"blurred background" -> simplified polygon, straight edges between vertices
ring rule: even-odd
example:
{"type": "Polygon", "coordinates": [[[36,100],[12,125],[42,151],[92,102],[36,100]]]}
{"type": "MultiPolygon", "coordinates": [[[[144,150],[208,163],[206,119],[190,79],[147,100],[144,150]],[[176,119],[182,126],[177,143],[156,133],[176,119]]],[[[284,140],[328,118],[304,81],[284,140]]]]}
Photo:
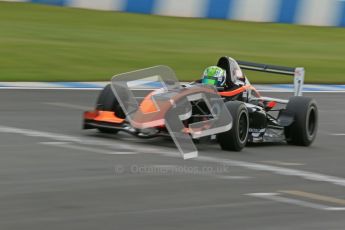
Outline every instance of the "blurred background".
{"type": "MultiPolygon", "coordinates": [[[[176,72],[180,80],[190,80],[199,78],[203,69],[207,66],[215,64],[219,56],[226,55],[242,60],[295,67],[299,66],[307,68],[306,83],[344,83],[345,39],[345,1],[338,0],[160,0],[33,0],[31,1],[0,1],[0,81],[104,81],[119,73],[160,64],[172,67],[176,72]]],[[[290,83],[291,79],[284,77],[269,77],[259,74],[248,76],[253,83],[290,83]]]]}

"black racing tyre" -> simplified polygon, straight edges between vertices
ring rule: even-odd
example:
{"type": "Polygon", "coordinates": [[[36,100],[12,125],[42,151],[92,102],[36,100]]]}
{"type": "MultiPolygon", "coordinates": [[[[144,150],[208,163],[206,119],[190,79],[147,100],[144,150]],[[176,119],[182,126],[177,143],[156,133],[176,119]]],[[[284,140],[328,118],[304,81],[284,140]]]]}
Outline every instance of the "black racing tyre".
{"type": "Polygon", "coordinates": [[[109,84],[105,86],[99,95],[97,102],[96,107],[97,110],[108,111],[114,111],[114,113],[118,105],[119,104],[111,88],[111,85],[109,84]]]}
{"type": "MultiPolygon", "coordinates": [[[[118,117],[123,118],[125,117],[123,112],[111,88],[111,87],[110,83],[104,87],[99,96],[97,101],[96,108],[97,110],[108,111],[113,111],[116,115],[118,117]]],[[[99,131],[103,133],[111,133],[115,134],[119,131],[115,129],[103,128],[98,128],[99,131]]]]}
{"type": "Polygon", "coordinates": [[[248,111],[244,103],[239,101],[230,101],[225,103],[225,104],[229,111],[233,119],[233,124],[231,129],[225,132],[221,133],[217,135],[217,139],[220,145],[223,150],[237,151],[241,151],[245,146],[247,142],[248,138],[249,124],[249,120],[248,111]]]}
{"type": "Polygon", "coordinates": [[[287,143],[295,145],[303,146],[307,146],[311,145],[315,138],[317,133],[318,125],[318,110],[317,105],[314,99],[308,97],[296,96],[290,98],[288,103],[286,107],[286,112],[294,117],[293,123],[289,126],[284,128],[285,135],[287,143]]]}
{"type": "Polygon", "coordinates": [[[106,128],[97,128],[98,131],[102,133],[113,134],[119,133],[118,132],[118,130],[114,129],[106,128]]]}

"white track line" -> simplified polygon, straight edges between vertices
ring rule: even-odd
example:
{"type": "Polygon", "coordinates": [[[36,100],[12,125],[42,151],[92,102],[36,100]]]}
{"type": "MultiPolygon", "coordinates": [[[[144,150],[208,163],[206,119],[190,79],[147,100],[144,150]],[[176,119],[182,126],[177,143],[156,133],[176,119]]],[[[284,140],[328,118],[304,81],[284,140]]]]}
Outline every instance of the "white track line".
{"type": "MultiPolygon", "coordinates": [[[[20,134],[26,136],[46,138],[55,141],[70,142],[74,142],[91,146],[110,147],[116,148],[117,147],[129,149],[133,149],[133,151],[138,151],[138,149],[144,152],[158,154],[171,157],[181,157],[177,150],[175,152],[174,150],[162,147],[149,147],[133,143],[125,144],[121,144],[120,141],[101,141],[90,138],[73,136],[40,131],[3,126],[0,126],[0,133],[20,134]]],[[[203,162],[209,162],[223,165],[240,167],[256,171],[264,171],[279,175],[292,176],[299,177],[306,180],[324,182],[340,186],[345,187],[345,178],[307,171],[288,168],[255,163],[214,157],[204,156],[200,156],[192,160],[203,162]]]]}
{"type": "Polygon", "coordinates": [[[47,145],[51,145],[62,148],[66,148],[76,150],[86,151],[88,152],[104,154],[111,155],[127,155],[138,154],[138,152],[133,152],[115,151],[109,151],[101,149],[93,148],[74,145],[70,143],[66,142],[39,142],[39,144],[47,145]]]}
{"type": "Polygon", "coordinates": [[[281,194],[277,193],[250,193],[245,195],[256,197],[279,202],[284,203],[292,204],[304,207],[312,208],[314,209],[328,211],[344,211],[345,209],[345,207],[332,207],[320,204],[304,201],[296,199],[288,198],[280,196],[279,195],[281,194]]]}
{"type": "Polygon", "coordinates": [[[212,162],[222,164],[229,166],[234,166],[246,168],[251,170],[260,171],[267,171],[278,175],[293,176],[299,177],[308,180],[313,181],[317,181],[330,183],[344,187],[345,187],[345,178],[337,177],[324,174],[316,173],[308,171],[301,170],[275,166],[268,165],[241,161],[226,159],[217,158],[213,157],[200,156],[194,160],[209,162],[212,162]]]}
{"type": "Polygon", "coordinates": [[[304,163],[292,162],[286,162],[274,160],[268,160],[264,161],[260,161],[263,163],[271,164],[275,165],[284,166],[301,166],[305,165],[304,163]]]}
{"type": "Polygon", "coordinates": [[[70,135],[60,134],[49,132],[40,131],[27,129],[23,129],[5,126],[0,126],[0,133],[3,133],[18,134],[30,137],[40,137],[48,139],[62,143],[68,142],[72,142],[84,145],[98,146],[109,147],[125,148],[130,149],[132,145],[133,144],[124,144],[117,142],[116,145],[112,142],[100,140],[96,140],[92,138],[82,137],[72,136],[70,135]]]}
{"type": "Polygon", "coordinates": [[[233,176],[221,175],[217,175],[219,176],[215,176],[220,179],[231,180],[244,180],[251,179],[254,177],[244,176],[233,176]]]}
{"type": "Polygon", "coordinates": [[[294,196],[296,196],[309,199],[336,204],[339,205],[345,205],[345,200],[343,199],[330,196],[327,196],[319,194],[313,193],[297,190],[281,190],[283,191],[279,191],[279,192],[294,196]]]}

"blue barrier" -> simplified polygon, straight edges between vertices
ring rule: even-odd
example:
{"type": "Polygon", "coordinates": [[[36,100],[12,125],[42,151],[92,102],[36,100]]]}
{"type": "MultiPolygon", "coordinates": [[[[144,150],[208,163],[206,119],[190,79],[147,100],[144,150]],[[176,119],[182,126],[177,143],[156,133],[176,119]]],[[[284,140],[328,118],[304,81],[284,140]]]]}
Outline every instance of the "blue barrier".
{"type": "Polygon", "coordinates": [[[281,0],[279,8],[279,15],[277,21],[277,22],[284,23],[294,23],[295,21],[297,8],[299,3],[300,3],[300,0],[281,0]]]}
{"type": "Polygon", "coordinates": [[[340,8],[341,14],[341,15],[338,26],[345,27],[345,1],[342,1],[341,4],[340,8]]]}
{"type": "Polygon", "coordinates": [[[125,9],[124,11],[133,13],[152,14],[154,9],[155,0],[127,0],[126,2],[125,9]]]}
{"type": "Polygon", "coordinates": [[[231,10],[228,9],[231,9],[233,6],[233,0],[211,0],[213,1],[208,1],[208,4],[206,8],[207,11],[206,16],[208,18],[213,18],[224,19],[231,18],[231,10]]]}
{"type": "Polygon", "coordinates": [[[254,21],[260,21],[297,24],[328,26],[336,26],[345,27],[345,0],[20,0],[18,1],[48,4],[62,6],[67,6],[92,9],[113,10],[135,13],[152,14],[175,16],[224,19],[254,21]]]}
{"type": "Polygon", "coordinates": [[[54,5],[63,6],[67,5],[68,1],[67,3],[67,0],[31,0],[32,3],[36,3],[45,4],[54,5]]]}

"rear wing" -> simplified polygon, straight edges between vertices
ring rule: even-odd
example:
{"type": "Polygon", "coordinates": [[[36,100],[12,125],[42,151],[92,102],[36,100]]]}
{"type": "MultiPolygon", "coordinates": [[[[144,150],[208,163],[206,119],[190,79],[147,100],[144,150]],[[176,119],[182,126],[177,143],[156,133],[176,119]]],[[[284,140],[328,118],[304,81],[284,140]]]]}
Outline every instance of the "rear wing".
{"type": "Polygon", "coordinates": [[[305,71],[303,67],[299,67],[295,68],[279,66],[263,64],[255,63],[244,61],[237,61],[237,62],[242,69],[256,71],[265,72],[269,73],[285,75],[294,76],[294,95],[297,96],[302,96],[302,93],[304,81],[305,71]]]}

